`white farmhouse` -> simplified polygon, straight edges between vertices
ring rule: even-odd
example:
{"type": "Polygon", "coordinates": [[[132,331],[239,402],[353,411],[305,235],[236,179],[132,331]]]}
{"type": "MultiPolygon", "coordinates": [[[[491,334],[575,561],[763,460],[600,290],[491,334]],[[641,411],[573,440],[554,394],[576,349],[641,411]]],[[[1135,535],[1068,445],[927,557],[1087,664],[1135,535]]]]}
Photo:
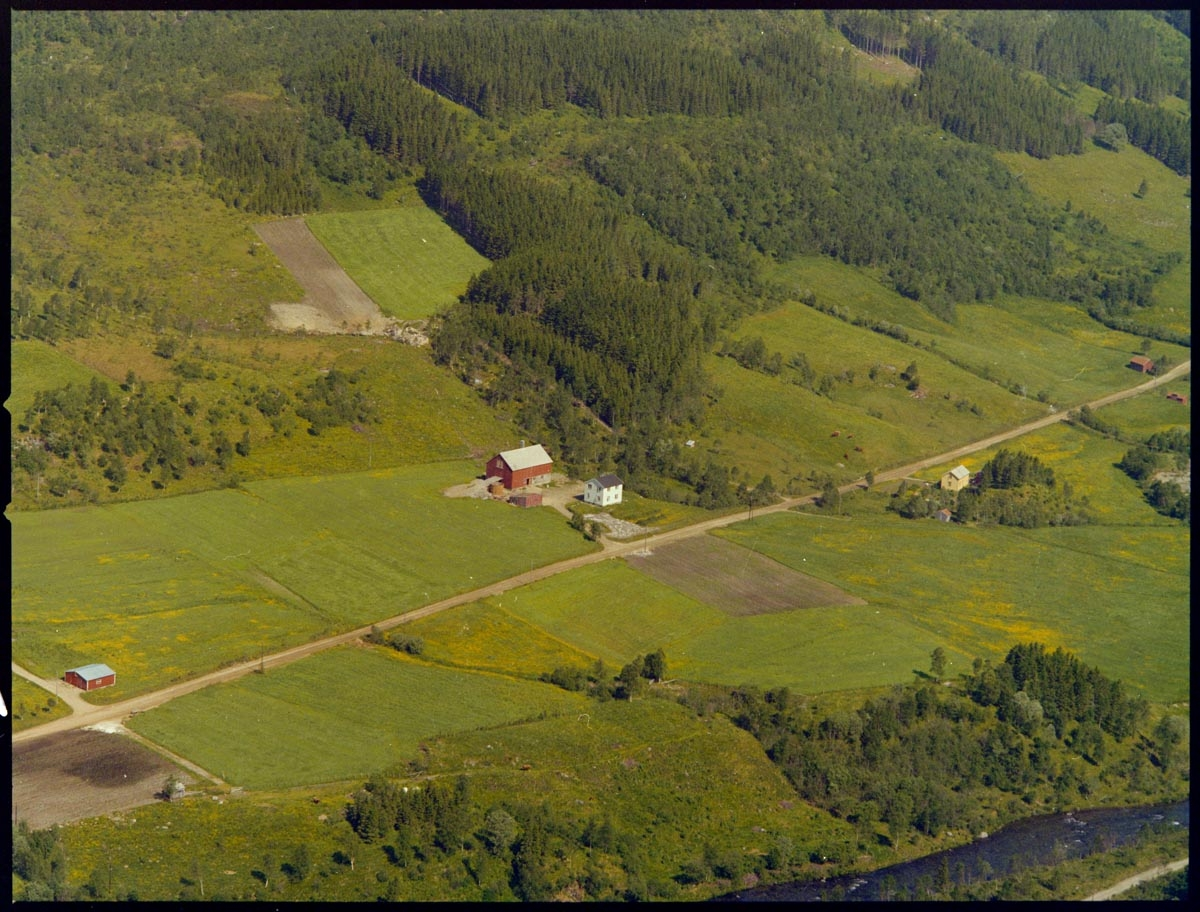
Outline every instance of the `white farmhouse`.
{"type": "Polygon", "coordinates": [[[623,483],[620,478],[612,474],[603,474],[586,482],[584,490],[584,502],[599,506],[607,506],[621,503],[623,494],[623,483]]]}
{"type": "Polygon", "coordinates": [[[945,490],[953,491],[957,492],[967,487],[970,481],[970,472],[965,466],[960,465],[945,473],[940,480],[940,487],[945,490]]]}

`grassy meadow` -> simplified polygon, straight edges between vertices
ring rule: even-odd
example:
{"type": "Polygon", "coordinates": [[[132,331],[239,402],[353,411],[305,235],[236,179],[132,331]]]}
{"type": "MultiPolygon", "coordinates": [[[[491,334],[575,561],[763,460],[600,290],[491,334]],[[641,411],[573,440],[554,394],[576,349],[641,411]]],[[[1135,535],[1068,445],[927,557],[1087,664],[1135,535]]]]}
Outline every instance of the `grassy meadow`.
{"type": "MultiPolygon", "coordinates": [[[[135,174],[104,166],[102,158],[83,152],[62,158],[20,157],[10,167],[13,250],[46,248],[64,251],[69,273],[75,263],[88,264],[93,278],[120,289],[134,283],[151,297],[172,301],[172,310],[191,319],[196,326],[255,331],[264,328],[269,301],[299,301],[304,293],[298,284],[270,253],[257,252],[252,216],[229,207],[209,194],[198,177],[150,170],[135,174]]],[[[179,126],[168,120],[162,127],[173,136],[179,126]]]]}
{"type": "MultiPolygon", "coordinates": [[[[910,679],[913,668],[925,668],[936,639],[898,612],[881,617],[874,605],[829,607],[745,617],[732,617],[722,607],[689,597],[630,568],[621,561],[607,561],[514,590],[501,597],[471,606],[471,612],[491,617],[490,624],[514,615],[542,636],[575,648],[579,657],[556,663],[590,668],[598,658],[613,673],[637,655],[664,649],[670,678],[731,684],[751,683],[766,687],[786,686],[804,694],[876,686],[910,679]]],[[[464,655],[454,628],[458,617],[467,617],[467,606],[448,611],[437,619],[421,619],[406,629],[425,638],[427,656],[464,655]]],[[[537,663],[522,668],[525,673],[549,672],[556,666],[537,655],[537,663]]]]}
{"type": "Polygon", "coordinates": [[[311,231],[386,314],[401,319],[423,319],[450,305],[464,292],[471,276],[487,268],[489,262],[472,248],[437,215],[422,204],[393,209],[315,215],[305,219],[311,231]]]}
{"type": "Polygon", "coordinates": [[[1106,421],[1117,425],[1128,438],[1141,441],[1153,434],[1181,426],[1190,428],[1191,386],[1189,374],[1151,394],[1130,399],[1103,407],[1098,413],[1106,421]],[[1166,392],[1177,392],[1187,397],[1190,404],[1184,405],[1166,398],[1166,392]]]}
{"type": "MultiPolygon", "coordinates": [[[[891,340],[891,365],[904,356],[908,358],[898,369],[916,360],[923,381],[937,359],[949,359],[967,366],[972,373],[1004,386],[1000,393],[1024,385],[1028,399],[1041,394],[1049,401],[1066,408],[1145,379],[1127,368],[1129,357],[1139,352],[1143,338],[1108,329],[1077,308],[1048,300],[1005,296],[990,304],[958,304],[956,323],[947,324],[874,281],[867,273],[826,258],[804,257],[773,267],[771,279],[788,289],[813,290],[822,304],[840,307],[851,317],[863,317],[903,326],[911,337],[934,351],[920,351],[891,340]]],[[[738,336],[763,335],[772,350],[783,351],[785,363],[791,350],[804,351],[817,372],[832,372],[841,363],[863,375],[855,350],[868,351],[868,342],[858,346],[841,342],[844,337],[824,327],[827,317],[792,301],[775,310],[743,320],[738,336]],[[824,366],[814,356],[824,357],[824,366]]],[[[1177,363],[1190,357],[1190,349],[1158,341],[1151,346],[1177,363]]],[[[985,414],[1000,407],[979,399],[985,414]]],[[[954,395],[974,399],[967,387],[954,395]]],[[[848,326],[856,335],[867,331],[848,326]]]]}
{"type": "Polygon", "coordinates": [[[52,693],[13,673],[11,679],[10,702],[7,707],[12,732],[22,731],[67,715],[70,711],[69,707],[52,693]]]}
{"type": "Polygon", "coordinates": [[[550,685],[515,680],[499,675],[450,669],[417,661],[387,648],[350,646],[331,650],[263,675],[253,674],[228,684],[207,688],[135,717],[129,724],[135,731],[186,757],[231,784],[257,789],[279,788],[351,779],[405,764],[428,738],[481,727],[501,726],[547,714],[572,714],[582,711],[586,698],[550,685]],[[235,742],[228,737],[228,731],[240,732],[235,742]]]}
{"type": "Polygon", "coordinates": [[[729,358],[710,357],[709,370],[722,394],[710,411],[708,432],[697,437],[698,445],[738,464],[753,484],[767,472],[780,488],[790,479],[806,477],[812,471],[828,473],[843,483],[862,477],[867,471],[878,471],[987,436],[1005,427],[1044,415],[1046,405],[1022,399],[945,362],[805,308],[799,319],[822,318],[822,350],[858,351],[845,365],[855,373],[853,383],[837,385],[830,397],[822,397],[783,378],[746,370],[729,358]],[[923,383],[930,391],[924,399],[914,398],[897,375],[916,359],[923,383]],[[866,374],[874,363],[882,364],[877,380],[871,381],[866,374]],[[960,403],[977,403],[981,416],[960,403]]]}
{"type": "Polygon", "coordinates": [[[118,670],[118,685],[95,694],[98,701],[113,702],[234,661],[377,620],[592,548],[553,511],[520,511],[498,502],[445,498],[440,492],[479,473],[476,463],[461,461],[406,470],[385,469],[350,475],[271,480],[203,494],[97,508],[11,514],[14,539],[12,574],[13,659],[50,678],[81,662],[104,661],[118,670]],[[505,545],[480,548],[480,539],[505,545]]]}
{"type": "Polygon", "coordinates": [[[32,406],[35,394],[39,391],[60,388],[72,383],[78,386],[86,386],[98,373],[71,358],[55,348],[41,341],[31,340],[27,341],[15,341],[10,344],[10,381],[9,396],[4,405],[14,419],[19,419],[32,406]]]}
{"type": "MultiPolygon", "coordinates": [[[[230,440],[250,434],[250,455],[236,457],[228,474],[211,465],[195,468],[166,484],[168,494],[195,493],[228,484],[230,474],[243,481],[275,477],[349,472],[467,458],[486,459],[491,453],[510,447],[519,433],[487,407],[474,392],[433,365],[427,350],[381,339],[358,337],[285,336],[265,338],[210,337],[187,344],[172,362],[153,354],[154,340],[148,336],[135,344],[108,337],[66,343],[53,348],[39,341],[15,344],[10,407],[14,429],[24,418],[36,392],[60,387],[70,381],[85,385],[95,375],[116,386],[131,369],[142,382],[171,382],[173,363],[201,360],[210,367],[204,375],[183,382],[181,399],[195,399],[196,419],[182,422],[185,432],[204,440],[210,431],[203,417],[219,414],[230,440]],[[295,395],[329,369],[362,376],[360,381],[380,419],[360,433],[344,426],[329,428],[316,437],[302,430],[307,424],[287,413],[278,432],[253,404],[256,389],[275,387],[295,395]]],[[[162,496],[158,474],[131,470],[120,492],[111,492],[93,466],[101,501],[136,500],[162,496]]],[[[42,490],[40,500],[24,475],[13,500],[19,508],[54,505],[42,490]]]]}
{"type": "MultiPolygon", "coordinates": [[[[821,305],[837,307],[848,316],[900,325],[920,348],[851,324],[791,300],[769,311],[744,317],[733,336],[738,339],[764,338],[768,351],[781,353],[785,367],[777,378],[741,368],[730,358],[711,356],[706,365],[719,393],[705,433],[698,438],[702,449],[735,461],[753,482],[769,471],[775,481],[800,480],[813,471],[828,473],[843,482],[982,437],[1043,415],[1048,408],[1066,409],[1145,379],[1128,367],[1129,358],[1143,349],[1143,338],[1106,328],[1076,308],[1044,300],[1006,297],[989,304],[959,304],[955,324],[944,322],[879,284],[869,273],[822,257],[803,257],[770,267],[765,277],[792,295],[813,291],[821,305]],[[817,375],[836,378],[828,397],[818,395],[791,382],[795,374],[786,365],[794,353],[803,353],[817,375]],[[917,399],[898,375],[915,362],[925,396],[917,399]]],[[[1189,348],[1154,341],[1149,354],[1178,363],[1190,357],[1189,348]]]]}
{"type": "MultiPolygon", "coordinates": [[[[406,699],[395,686],[380,695],[389,710],[401,710],[394,739],[403,739],[400,728],[426,719],[430,731],[445,731],[451,721],[472,726],[466,731],[422,738],[421,769],[402,780],[409,785],[456,777],[469,769],[473,800],[485,807],[492,802],[550,804],[558,813],[580,820],[609,818],[633,833],[653,828],[656,838],[642,841],[647,876],[667,881],[707,844],[721,853],[760,854],[785,839],[802,858],[812,851],[843,854],[855,842],[853,827],[803,803],[748,735],[721,717],[703,719],[665,700],[590,702],[585,716],[572,711],[484,727],[471,725],[468,706],[432,689],[431,668],[409,680],[418,663],[361,652],[340,656],[325,668],[339,677],[367,672],[410,691],[406,699]],[[427,696],[431,709],[422,708],[417,696],[427,696]]],[[[386,845],[355,843],[355,875],[342,857],[349,829],[340,816],[354,781],[216,801],[204,796],[142,807],[134,813],[95,818],[64,828],[63,837],[80,885],[115,852],[130,859],[129,867],[109,871],[115,885],[136,884],[142,900],[176,899],[183,884],[203,877],[209,895],[291,901],[319,898],[329,901],[375,901],[390,879],[400,879],[406,900],[445,900],[448,878],[468,891],[479,887],[440,869],[435,859],[403,869],[390,862],[386,845]],[[311,848],[314,876],[294,884],[277,869],[302,842],[311,848]]],[[[286,715],[301,695],[327,707],[323,695],[276,683],[276,689],[238,692],[258,708],[286,715]]],[[[269,724],[303,760],[326,764],[318,755],[331,749],[348,769],[356,763],[332,741],[301,738],[281,724],[269,724]]],[[[345,736],[359,738],[363,761],[378,756],[390,764],[388,741],[331,716],[327,721],[345,736]]],[[[519,702],[546,685],[523,684],[504,691],[519,702]]],[[[493,680],[477,693],[480,704],[496,709],[493,680]]],[[[269,757],[266,730],[249,747],[256,757],[269,757]]],[[[442,683],[470,687],[471,674],[445,673],[442,683]]],[[[360,683],[349,682],[338,697],[361,702],[360,683]]],[[[221,716],[194,702],[195,720],[207,723],[221,716]]],[[[261,689],[272,685],[270,676],[246,680],[261,689]]],[[[694,887],[679,887],[678,898],[693,898],[694,887]]],[[[228,747],[213,746],[212,751],[231,757],[228,747]]],[[[317,720],[304,709],[305,724],[317,720]]],[[[552,864],[579,863],[565,858],[552,864]]]]}
{"type": "Polygon", "coordinates": [[[770,682],[814,691],[856,686],[847,680],[869,650],[900,651],[903,668],[873,669],[877,684],[906,679],[916,670],[927,670],[929,652],[939,644],[948,652],[950,674],[966,671],[974,657],[999,660],[1014,643],[1034,640],[1070,651],[1154,701],[1186,700],[1190,680],[1188,535],[1176,526],[1106,526],[1030,530],[972,527],[906,520],[885,514],[855,516],[851,519],[808,514],[773,514],[716,533],[838,585],[869,602],[866,608],[838,610],[827,623],[814,616],[810,639],[797,639],[796,664],[835,659],[836,670],[822,682],[809,667],[807,680],[770,682]],[[1080,604],[1080,592],[1088,593],[1085,606],[1080,604]]]}
{"type": "Polygon", "coordinates": [[[1056,206],[1071,204],[1072,208],[1098,218],[1115,236],[1139,243],[1156,252],[1180,251],[1185,259],[1155,286],[1155,305],[1135,315],[1148,326],[1159,325],[1174,331],[1191,333],[1190,265],[1191,255],[1190,179],[1179,175],[1132,145],[1117,152],[1092,144],[1085,144],[1084,154],[1037,159],[1020,153],[997,153],[997,157],[1022,178],[1034,193],[1056,206]],[[1143,180],[1149,189],[1140,199],[1136,194],[1143,180]]]}

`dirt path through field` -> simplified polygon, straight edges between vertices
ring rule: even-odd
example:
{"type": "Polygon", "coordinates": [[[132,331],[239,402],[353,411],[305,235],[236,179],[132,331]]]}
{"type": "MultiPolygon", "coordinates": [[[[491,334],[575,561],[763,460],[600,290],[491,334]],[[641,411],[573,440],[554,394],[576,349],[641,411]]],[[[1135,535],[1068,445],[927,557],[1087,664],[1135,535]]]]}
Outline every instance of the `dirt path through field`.
{"type": "MultiPolygon", "coordinates": [[[[740,510],[691,525],[629,541],[604,540],[599,550],[525,572],[514,576],[348,632],[305,644],[249,662],[227,667],[157,691],[107,706],[95,706],[81,701],[68,703],[76,710],[72,715],[12,735],[14,744],[101,722],[119,722],[133,712],[150,709],[174,698],[214,684],[230,681],[255,671],[279,667],[330,648],[355,641],[370,631],[372,625],[384,630],[458,606],[486,598],[587,565],[699,535],[744,520],[748,515],[740,510]]],[[[1060,412],[947,452],[878,474],[876,481],[902,478],[935,465],[946,463],[1013,438],[1067,419],[1067,412],[1060,412]]],[[[1089,404],[1094,408],[1143,393],[1190,371],[1190,360],[1162,376],[1135,387],[1105,396],[1089,404]]],[[[752,515],[780,512],[815,501],[817,494],[785,498],[776,504],[755,508],[752,515]]],[[[37,678],[13,663],[13,671],[37,682],[37,678]]],[[[863,484],[858,482],[842,489],[848,491],[863,484]]]]}
{"type": "Polygon", "coordinates": [[[395,322],[384,315],[376,303],[362,291],[311,232],[302,217],[258,224],[254,229],[306,291],[301,303],[275,303],[271,305],[272,323],[283,331],[302,331],[325,334],[382,334],[395,322]]]}

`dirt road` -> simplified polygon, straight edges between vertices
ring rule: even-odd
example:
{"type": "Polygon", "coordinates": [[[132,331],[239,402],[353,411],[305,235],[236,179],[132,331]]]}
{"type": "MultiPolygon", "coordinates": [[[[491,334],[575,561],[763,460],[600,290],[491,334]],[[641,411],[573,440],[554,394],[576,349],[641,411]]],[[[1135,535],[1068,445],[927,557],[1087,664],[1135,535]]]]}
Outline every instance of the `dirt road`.
{"type": "MultiPolygon", "coordinates": [[[[348,632],[305,644],[249,662],[221,669],[149,694],[105,706],[93,706],[76,697],[67,701],[74,711],[72,715],[12,735],[14,744],[102,722],[120,722],[132,713],[150,709],[177,697],[214,684],[233,680],[259,669],[275,668],[330,648],[352,642],[369,632],[372,624],[348,632]]],[[[702,534],[743,520],[747,515],[740,510],[688,526],[629,541],[620,542],[605,540],[600,550],[528,571],[490,585],[457,595],[376,623],[380,629],[387,629],[461,605],[482,599],[596,562],[626,555],[639,550],[702,534]]],[[[913,463],[877,474],[875,482],[902,478],[935,465],[946,463],[1068,418],[1068,412],[1057,412],[1027,424],[913,463]]],[[[1141,394],[1158,387],[1190,371],[1190,361],[1186,361],[1165,374],[1137,386],[1108,395],[1088,404],[1094,408],[1141,394]]],[[[816,494],[785,499],[774,505],[755,508],[754,515],[784,511],[815,500],[816,494]]],[[[13,671],[53,691],[55,683],[42,681],[13,663],[13,671]]],[[[859,486],[860,482],[842,489],[847,491],[859,486]]]]}
{"type": "Polygon", "coordinates": [[[1112,887],[1087,897],[1082,901],[1102,901],[1107,900],[1140,884],[1179,870],[1188,866],[1189,859],[1185,858],[1156,867],[1125,879],[1112,887]]]}

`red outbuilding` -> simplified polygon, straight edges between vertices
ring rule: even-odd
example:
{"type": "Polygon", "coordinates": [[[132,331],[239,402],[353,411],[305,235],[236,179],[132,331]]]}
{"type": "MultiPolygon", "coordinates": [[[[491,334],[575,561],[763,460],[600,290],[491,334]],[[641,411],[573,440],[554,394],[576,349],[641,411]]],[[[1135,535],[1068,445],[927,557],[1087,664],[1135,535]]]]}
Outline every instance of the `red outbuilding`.
{"type": "Polygon", "coordinates": [[[542,494],[535,492],[513,494],[509,499],[510,503],[518,507],[527,508],[541,506],[543,502],[542,494]]]}
{"type": "Polygon", "coordinates": [[[539,443],[529,446],[502,452],[492,458],[487,465],[486,476],[499,478],[504,486],[510,490],[530,484],[544,484],[549,482],[553,466],[551,458],[539,443]]]}
{"type": "Polygon", "coordinates": [[[1155,365],[1153,361],[1147,357],[1138,355],[1130,358],[1129,367],[1144,373],[1153,373],[1155,365]]]}
{"type": "Polygon", "coordinates": [[[115,684],[116,674],[109,666],[101,663],[95,663],[68,670],[64,673],[64,681],[85,691],[90,691],[115,684]]]}

